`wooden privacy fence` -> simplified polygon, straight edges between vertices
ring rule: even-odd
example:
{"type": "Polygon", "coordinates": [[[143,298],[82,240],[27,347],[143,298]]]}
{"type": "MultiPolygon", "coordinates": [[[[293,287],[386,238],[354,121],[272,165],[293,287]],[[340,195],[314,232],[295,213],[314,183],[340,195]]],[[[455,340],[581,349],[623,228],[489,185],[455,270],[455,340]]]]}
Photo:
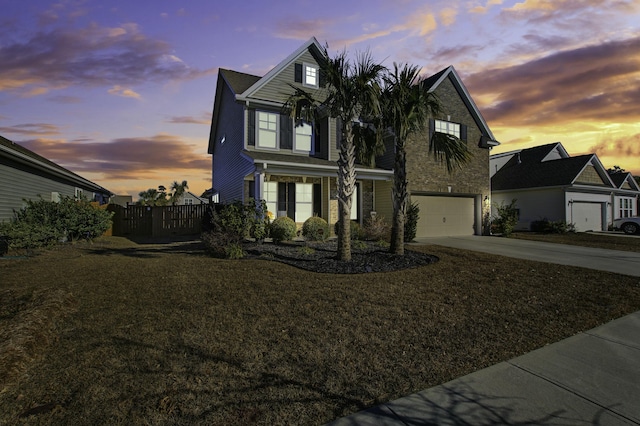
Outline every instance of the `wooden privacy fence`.
{"type": "Polygon", "coordinates": [[[129,206],[125,207],[112,204],[108,206],[108,210],[114,212],[113,221],[113,236],[159,237],[176,236],[199,234],[202,229],[202,219],[206,210],[209,206],[205,204],[197,205],[165,206],[129,206]]]}

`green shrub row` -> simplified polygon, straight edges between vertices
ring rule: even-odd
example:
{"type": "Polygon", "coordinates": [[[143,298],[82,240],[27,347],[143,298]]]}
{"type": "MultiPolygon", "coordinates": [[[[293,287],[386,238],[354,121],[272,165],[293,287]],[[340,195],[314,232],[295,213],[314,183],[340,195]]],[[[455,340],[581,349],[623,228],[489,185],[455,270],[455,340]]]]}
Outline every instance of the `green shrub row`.
{"type": "Polygon", "coordinates": [[[532,232],[543,233],[564,234],[566,233],[575,232],[575,225],[567,222],[563,220],[557,221],[551,221],[545,218],[539,220],[531,222],[530,228],[532,232]]]}
{"type": "Polygon", "coordinates": [[[91,240],[101,235],[110,228],[113,213],[96,207],[85,198],[77,200],[72,197],[62,196],[59,202],[46,201],[42,199],[34,200],[25,200],[26,206],[15,212],[12,221],[0,223],[0,236],[6,238],[11,248],[29,250],[52,245],[61,242],[80,240],[91,240]]]}

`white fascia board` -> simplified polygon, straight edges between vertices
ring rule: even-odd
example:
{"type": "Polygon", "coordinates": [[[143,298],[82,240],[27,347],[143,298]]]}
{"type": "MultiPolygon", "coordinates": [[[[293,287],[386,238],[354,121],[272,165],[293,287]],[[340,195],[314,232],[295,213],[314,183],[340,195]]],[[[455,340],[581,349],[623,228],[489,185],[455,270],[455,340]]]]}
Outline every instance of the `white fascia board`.
{"type": "Polygon", "coordinates": [[[272,69],[259,80],[237,97],[237,99],[242,100],[249,98],[258,90],[268,83],[285,68],[292,62],[299,57],[310,47],[314,45],[322,52],[322,48],[315,37],[311,37],[311,38],[272,69]]]}
{"type": "Polygon", "coordinates": [[[608,173],[599,159],[596,154],[592,154],[591,158],[574,178],[571,183],[574,184],[576,180],[584,171],[588,165],[592,165],[596,170],[598,174],[605,182],[609,184],[611,188],[616,188],[616,186],[611,179],[608,173]]]}

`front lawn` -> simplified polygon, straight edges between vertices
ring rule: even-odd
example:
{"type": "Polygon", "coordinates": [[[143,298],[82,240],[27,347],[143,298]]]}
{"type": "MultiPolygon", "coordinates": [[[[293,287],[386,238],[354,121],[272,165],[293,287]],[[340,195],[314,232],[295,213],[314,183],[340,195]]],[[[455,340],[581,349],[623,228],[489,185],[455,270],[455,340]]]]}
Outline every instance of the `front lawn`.
{"type": "Polygon", "coordinates": [[[204,257],[198,242],[167,245],[137,244],[112,236],[94,243],[59,247],[34,258],[0,260],[0,337],[0,356],[20,352],[25,326],[32,318],[52,318],[43,324],[47,338],[28,344],[29,360],[0,372],[0,424],[263,424],[321,424],[376,404],[413,393],[522,354],[640,309],[640,279],[579,268],[538,263],[434,246],[409,247],[439,257],[433,264],[396,272],[357,274],[318,274],[269,260],[221,260],[204,257]],[[41,313],[57,303],[66,308],[64,314],[45,316],[41,313]]]}

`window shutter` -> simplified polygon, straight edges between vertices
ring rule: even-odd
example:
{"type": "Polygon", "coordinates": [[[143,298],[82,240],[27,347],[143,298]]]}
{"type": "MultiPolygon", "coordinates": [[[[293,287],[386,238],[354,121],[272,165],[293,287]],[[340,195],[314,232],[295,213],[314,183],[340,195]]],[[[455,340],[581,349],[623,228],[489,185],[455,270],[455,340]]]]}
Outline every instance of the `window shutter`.
{"type": "Polygon", "coordinates": [[[327,159],[328,157],[328,149],[329,145],[328,136],[328,118],[325,117],[317,121],[317,125],[313,127],[316,133],[316,138],[315,153],[322,158],[327,159]]]}
{"type": "Polygon", "coordinates": [[[296,187],[296,183],[291,182],[293,183],[287,183],[288,196],[287,199],[287,216],[288,216],[295,221],[295,201],[296,187]]]}
{"type": "Polygon", "coordinates": [[[316,183],[314,184],[313,185],[313,212],[315,216],[321,217],[322,215],[322,197],[321,184],[317,183],[316,183]]]}
{"type": "Polygon", "coordinates": [[[302,83],[303,81],[303,65],[300,63],[295,63],[294,80],[295,82],[302,83]]]}
{"type": "Polygon", "coordinates": [[[293,143],[293,121],[289,116],[285,115],[280,115],[280,149],[292,149],[293,143]]]}
{"type": "Polygon", "coordinates": [[[326,87],[326,75],[323,69],[320,69],[319,72],[319,87],[323,88],[326,87]]]}
{"type": "Polygon", "coordinates": [[[248,112],[247,121],[248,119],[247,128],[247,132],[248,132],[247,136],[248,145],[253,146],[255,146],[255,135],[256,117],[255,110],[250,109],[248,112]]]}
{"type": "Polygon", "coordinates": [[[429,118],[429,143],[430,143],[433,137],[433,135],[435,131],[435,119],[431,118],[429,118]]]}
{"type": "Polygon", "coordinates": [[[286,196],[287,190],[287,184],[284,182],[278,182],[278,199],[277,208],[278,212],[287,210],[286,196]]]}
{"type": "Polygon", "coordinates": [[[460,139],[465,142],[467,141],[467,126],[461,124],[460,127],[460,139]]]}

